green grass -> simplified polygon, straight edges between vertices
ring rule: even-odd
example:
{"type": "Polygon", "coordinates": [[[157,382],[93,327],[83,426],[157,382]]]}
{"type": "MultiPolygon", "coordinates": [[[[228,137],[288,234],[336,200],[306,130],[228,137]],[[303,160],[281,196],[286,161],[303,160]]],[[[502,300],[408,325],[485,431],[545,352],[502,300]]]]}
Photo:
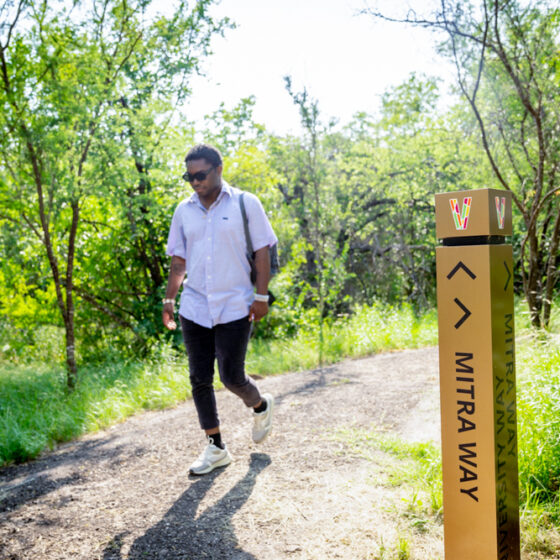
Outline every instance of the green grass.
{"type": "Polygon", "coordinates": [[[517,369],[518,386],[517,390],[519,475],[521,507],[522,542],[526,551],[548,556],[560,550],[560,532],[558,528],[560,524],[560,339],[558,335],[542,333],[537,335],[533,334],[522,335],[517,342],[517,369]]]}
{"type": "Polygon", "coordinates": [[[538,502],[558,502],[560,492],[560,338],[556,336],[542,336],[529,336],[519,342],[517,351],[518,369],[518,413],[519,435],[519,465],[522,497],[538,502]]]}
{"type": "Polygon", "coordinates": [[[0,465],[12,462],[20,462],[36,457],[43,449],[54,447],[56,443],[67,441],[88,432],[100,429],[120,421],[141,410],[166,408],[190,396],[187,367],[166,346],[162,346],[158,354],[143,362],[106,363],[101,367],[81,368],[78,386],[74,392],[68,393],[65,388],[65,372],[63,368],[43,364],[19,366],[4,364],[0,367],[0,465]]]}
{"type": "MultiPolygon", "coordinates": [[[[331,364],[347,357],[355,358],[379,352],[399,349],[414,348],[437,344],[437,316],[434,310],[418,318],[410,306],[394,307],[380,304],[369,307],[361,307],[349,318],[342,318],[332,324],[324,326],[323,364],[331,364]]],[[[247,357],[247,368],[249,372],[263,375],[316,368],[319,364],[319,344],[318,327],[300,331],[295,338],[287,340],[252,340],[247,357]]]]}
{"type": "MultiPolygon", "coordinates": [[[[516,340],[517,368],[518,451],[519,463],[520,509],[523,550],[534,557],[551,555],[560,551],[560,434],[560,335],[548,332],[536,333],[529,328],[521,309],[520,321],[516,318],[518,335],[516,340]]],[[[429,443],[409,443],[383,432],[375,431],[345,430],[332,436],[349,444],[351,451],[371,460],[380,461],[375,451],[382,451],[397,459],[386,461],[385,470],[390,484],[411,486],[411,495],[405,513],[414,528],[421,527],[429,519],[439,518],[442,511],[441,455],[439,447],[429,443]]]]}
{"type": "MultiPolygon", "coordinates": [[[[162,344],[156,354],[144,361],[109,361],[101,365],[81,368],[78,388],[69,395],[65,389],[63,368],[42,363],[17,365],[0,363],[0,464],[24,461],[37,456],[44,449],[122,420],[139,411],[172,406],[190,396],[187,362],[183,354],[174,353],[168,345],[162,344]]],[[[560,483],[560,344],[557,334],[532,334],[521,306],[516,315],[518,338],[517,347],[520,486],[524,516],[532,519],[541,518],[560,523],[559,489],[560,483]]],[[[425,346],[437,343],[437,315],[433,312],[418,318],[408,306],[397,308],[377,305],[370,308],[360,308],[350,319],[342,319],[324,328],[324,363],[332,363],[346,357],[356,357],[387,350],[425,346]]],[[[250,373],[265,375],[318,367],[318,329],[308,329],[289,340],[252,340],[247,359],[247,368],[250,373]]],[[[431,510],[438,511],[437,487],[434,487],[429,499],[431,510]]],[[[433,469],[433,455],[427,454],[428,459],[418,458],[433,469]]],[[[414,455],[414,450],[406,448],[407,455],[414,455]]]]}
{"type": "MultiPolygon", "coordinates": [[[[68,394],[65,389],[65,373],[62,365],[49,365],[57,362],[52,354],[53,345],[46,345],[44,363],[28,363],[20,364],[0,363],[0,465],[28,460],[35,457],[43,450],[91,431],[100,429],[120,421],[141,410],[166,408],[174,405],[190,396],[187,361],[183,353],[174,353],[168,345],[162,344],[153,356],[143,361],[126,361],[113,359],[97,366],[80,368],[78,386],[74,392],[68,394]]],[[[435,343],[437,331],[435,313],[417,319],[409,307],[398,308],[375,306],[360,309],[352,319],[341,320],[325,329],[325,363],[332,363],[346,356],[358,356],[380,351],[435,343]]],[[[254,374],[272,374],[318,367],[317,330],[308,330],[289,340],[264,341],[256,339],[251,343],[247,358],[247,371],[254,374]]],[[[48,331],[51,341],[56,340],[56,332],[48,331]]]]}
{"type": "Polygon", "coordinates": [[[393,434],[380,430],[368,430],[352,428],[347,428],[338,431],[330,436],[338,441],[344,442],[345,448],[352,453],[381,465],[386,476],[386,483],[392,486],[410,485],[411,491],[405,513],[414,528],[422,530],[429,518],[440,520],[443,507],[442,480],[441,475],[441,456],[440,447],[432,442],[407,442],[393,434]],[[386,455],[379,455],[379,451],[386,455]]]}

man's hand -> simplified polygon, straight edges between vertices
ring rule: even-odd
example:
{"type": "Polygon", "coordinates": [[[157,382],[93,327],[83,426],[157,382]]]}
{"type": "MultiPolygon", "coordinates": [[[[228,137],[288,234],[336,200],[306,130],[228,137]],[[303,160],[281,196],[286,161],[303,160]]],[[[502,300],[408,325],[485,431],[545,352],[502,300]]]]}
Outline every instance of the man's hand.
{"type": "Polygon", "coordinates": [[[174,307],[172,303],[168,303],[164,305],[162,313],[162,320],[165,327],[169,330],[174,330],[178,327],[174,319],[174,307]]]}
{"type": "Polygon", "coordinates": [[[162,321],[164,326],[169,330],[174,330],[177,328],[177,324],[174,319],[174,301],[185,276],[186,267],[186,263],[185,259],[174,255],[171,259],[168,281],[162,314],[162,321]]]}
{"type": "Polygon", "coordinates": [[[257,322],[261,319],[268,313],[269,307],[267,302],[263,302],[253,301],[249,311],[249,321],[257,322]]]}

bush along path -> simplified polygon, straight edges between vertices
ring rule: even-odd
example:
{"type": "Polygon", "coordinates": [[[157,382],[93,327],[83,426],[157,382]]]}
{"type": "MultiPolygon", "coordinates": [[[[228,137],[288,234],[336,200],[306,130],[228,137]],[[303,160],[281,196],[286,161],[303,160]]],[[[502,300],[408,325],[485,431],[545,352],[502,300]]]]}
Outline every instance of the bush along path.
{"type": "Polygon", "coordinates": [[[425,492],[409,483],[405,463],[375,446],[377,437],[395,434],[404,441],[439,441],[437,349],[431,348],[378,355],[308,372],[287,374],[259,380],[259,387],[274,394],[277,403],[273,433],[258,447],[251,440],[251,414],[234,396],[224,390],[217,393],[224,436],[235,462],[202,478],[189,477],[187,468],[205,445],[192,402],[188,401],[173,410],[142,414],[112,428],[66,445],[32,463],[0,470],[0,559],[106,559],[307,559],[439,559],[443,557],[441,517],[425,492]]]}

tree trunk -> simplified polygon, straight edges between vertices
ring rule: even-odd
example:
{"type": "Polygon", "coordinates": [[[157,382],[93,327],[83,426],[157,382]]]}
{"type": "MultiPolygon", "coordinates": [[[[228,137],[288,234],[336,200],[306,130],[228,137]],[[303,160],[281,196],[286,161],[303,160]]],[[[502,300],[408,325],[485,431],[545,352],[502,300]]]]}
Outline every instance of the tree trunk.
{"type": "Polygon", "coordinates": [[[527,234],[529,245],[529,253],[528,274],[524,284],[525,294],[529,309],[531,323],[536,329],[542,326],[541,318],[542,304],[542,293],[539,286],[540,282],[540,268],[538,265],[538,243],[535,228],[531,227],[527,234]]]}
{"type": "Polygon", "coordinates": [[[560,238],[560,207],[556,215],[556,216],[549,252],[549,257],[546,275],[546,282],[545,295],[543,305],[543,318],[542,322],[544,327],[549,327],[554,290],[558,280],[558,272],[557,267],[558,253],[560,238]]]}
{"type": "Polygon", "coordinates": [[[75,249],[75,243],[79,220],[79,204],[77,200],[72,201],[72,222],[69,234],[67,261],[66,286],[66,299],[65,318],[66,340],[67,374],[67,388],[72,391],[75,387],[77,379],[77,368],[75,356],[75,330],[74,325],[73,276],[73,272],[75,249]]]}
{"type": "Polygon", "coordinates": [[[67,388],[71,391],[75,388],[77,380],[77,367],[75,355],[75,337],[74,330],[73,311],[69,316],[69,321],[65,324],[66,336],[66,353],[67,375],[67,388]]]}

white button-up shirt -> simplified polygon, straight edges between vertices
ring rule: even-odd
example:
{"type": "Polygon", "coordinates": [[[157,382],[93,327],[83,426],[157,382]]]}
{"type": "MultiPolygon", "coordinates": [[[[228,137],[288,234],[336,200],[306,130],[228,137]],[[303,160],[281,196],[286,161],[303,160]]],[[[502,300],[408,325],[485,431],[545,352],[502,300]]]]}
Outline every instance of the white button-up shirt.
{"type": "MultiPolygon", "coordinates": [[[[217,199],[207,211],[201,203],[197,193],[179,203],[173,215],[167,243],[167,255],[186,259],[186,278],[183,284],[179,312],[183,317],[209,329],[217,324],[227,323],[247,316],[253,299],[253,286],[250,280],[250,266],[248,261],[245,235],[239,200],[242,191],[229,185],[223,180],[221,191],[217,199]]],[[[255,250],[276,244],[277,240],[259,199],[253,194],[246,192],[244,198],[250,236],[255,250]]]]}

